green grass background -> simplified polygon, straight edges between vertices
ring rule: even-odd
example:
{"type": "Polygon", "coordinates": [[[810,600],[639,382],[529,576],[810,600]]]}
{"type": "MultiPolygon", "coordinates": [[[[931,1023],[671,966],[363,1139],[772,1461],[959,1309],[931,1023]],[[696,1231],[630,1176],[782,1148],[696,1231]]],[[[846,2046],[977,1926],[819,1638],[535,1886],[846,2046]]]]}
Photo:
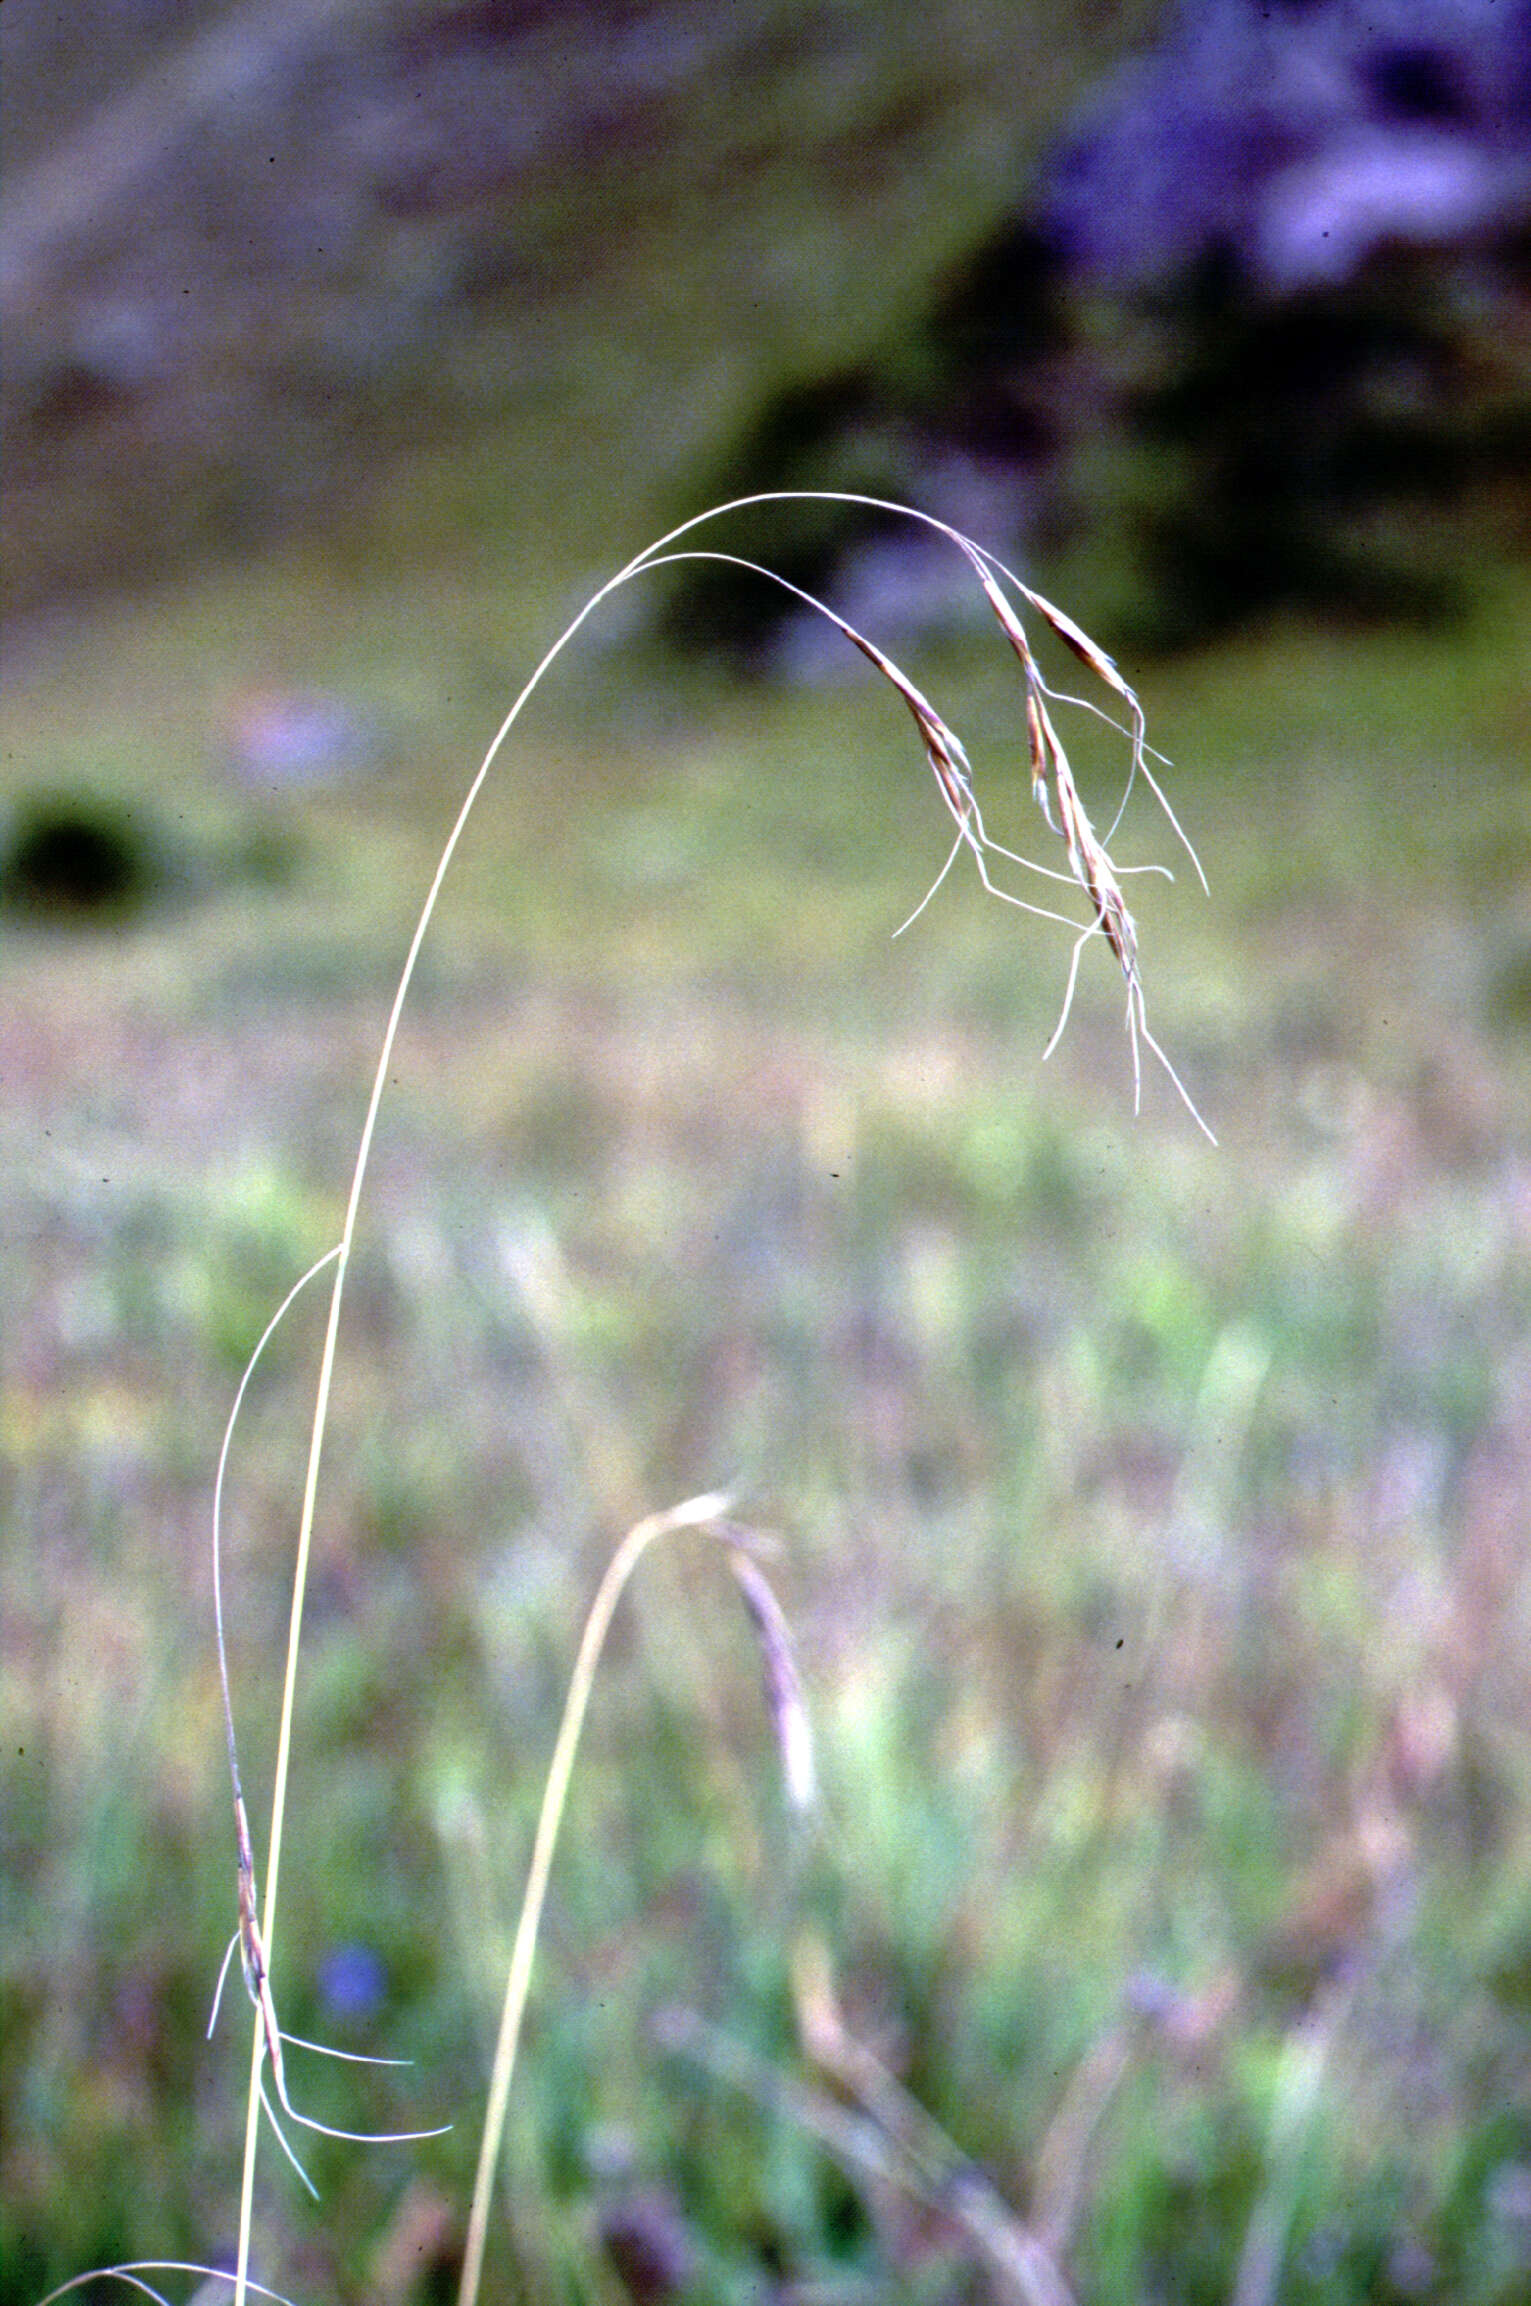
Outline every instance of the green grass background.
{"type": "MultiPolygon", "coordinates": [[[[263,2149],[257,2271],[309,2306],[450,2296],[502,1974],[544,1769],[584,1608],[629,1518],[720,1482],[771,1529],[821,1747],[823,1820],[805,1848],[786,1823],[748,1626],[718,1562],[683,1538],[644,1567],[599,1683],[542,1945],[486,2296],[615,2306],[632,2295],[607,2242],[624,2218],[684,2239],[694,2299],[928,2302],[999,2296],[956,2220],[838,2167],[767,2086],[743,2092],[656,2039],[656,2012],[692,2010],[782,2081],[802,2078],[789,1960],[804,1929],[829,1945],[846,2017],[1013,2209],[1052,2232],[1081,2304],[1226,2302],[1270,2231],[1282,2306],[1513,2306],[1531,2270],[1531,1418],[1531,810],[1525,578],[1488,576],[1470,622],[1432,636],[1277,627],[1143,673],[1144,701],[1213,885],[1134,883],[1152,1020],[1222,1141],[1213,1153],[1152,1070],[1134,1120],[1119,982],[1092,952],[1067,1039],[1044,1068],[1067,942],[953,879],[907,938],[889,941],[945,855],[945,823],[899,706],[858,673],[815,692],[734,689],[663,662],[614,610],[539,701],[487,792],[442,906],[398,1049],[351,1278],[306,1640],[276,1986],[293,2030],[416,2061],[403,2077],[292,2059],[303,2104],[349,2126],[456,2125],[422,2147],[310,2146],[320,2205],[263,2149]],[[349,2017],[325,1982],[352,1948],[381,1962],[379,1998],[349,2017]],[[1322,2040],[1312,2105],[1288,2118],[1303,2055],[1322,2040]]],[[[234,2232],[246,2043],[236,1995],[208,2046],[205,2013],[236,1909],[208,1570],[211,1473],[239,1369],[283,1291],[336,1236],[366,1082],[411,921],[463,784],[517,681],[582,594],[664,522],[685,473],[772,387],[879,344],[1002,203],[1017,117],[991,29],[964,45],[926,35],[900,16],[883,173],[822,92],[802,152],[721,100],[675,183],[635,184],[598,264],[517,318],[515,383],[492,329],[370,436],[366,478],[317,539],[221,560],[17,637],[4,709],[5,801],[84,792],[129,812],[157,863],[151,899],[105,926],[0,918],[0,1820],[0,2303],[18,2306],[98,2262],[227,2252],[234,2232]],[[231,731],[260,684],[338,691],[379,734],[371,773],[309,794],[256,790],[230,776],[231,731]]],[[[235,1697],[259,1853],[320,1313],[315,1291],[263,1367],[231,1465],[228,1573],[235,1697]]],[[[1030,832],[1016,670],[996,638],[910,663],[969,745],[1001,832],[1030,832]]],[[[551,187],[537,232],[582,247],[590,210],[551,187]]],[[[1084,71],[1066,60],[1036,93],[1035,138],[1084,71]]],[[[805,86],[786,44],[777,101],[801,124],[805,86]]],[[[1173,854],[1145,811],[1123,853],[1173,854]]],[[[1092,798],[1110,791],[1107,756],[1080,743],[1092,798]]]]}
{"type": "MultiPolygon", "coordinates": [[[[847,2178],[791,2119],[654,2046],[654,2011],[683,2003],[786,2076],[797,2072],[787,1960],[805,1921],[831,1944],[848,2016],[1020,2214],[1076,2191],[1065,2256],[1081,2298],[1228,2299],[1257,2202],[1283,2204],[1282,2299],[1510,2301],[1523,2281],[1531,1887],[1527,1823],[1527,984],[1524,595],[1506,586],[1473,629],[1441,642],[1281,631],[1153,674],[1148,701],[1214,888],[1136,884],[1153,1019],[1223,1140],[1213,1153],[1153,1074],[1133,1120],[1118,988],[1092,954],[1069,1037],[1043,1070],[1066,944],[954,880],[907,938],[888,938],[945,851],[940,810],[895,704],[871,687],[741,695],[596,646],[536,711],[483,801],[401,1040],[364,1217],[321,1508],[277,1980],[290,2027],[416,2058],[405,2080],[303,2063],[305,2101],[353,2124],[454,2119],[452,2137],[416,2148],[313,2146],[317,2209],[269,2152],[261,2188],[261,2271],[303,2298],[429,2297],[398,2237],[459,2232],[494,2001],[563,1681],[600,1563],[631,1513],[721,1481],[774,1529],[822,1749],[824,1820],[806,1853],[786,1827],[747,1629],[716,1563],[683,1540],[645,1570],[599,1688],[536,1984],[491,2295],[621,2298],[598,2235],[616,2204],[655,2193],[692,2238],[697,2296],[981,2296],[957,2230],[847,2178]],[[1281,2138],[1278,2077],[1318,2010],[1333,2033],[1311,2118],[1281,2138]],[[357,2025],[324,2004],[325,1958],[356,1943],[382,1959],[382,2001],[357,2025]],[[1119,2076],[1079,2144],[1070,2112],[1103,2066],[1119,2076]]],[[[6,1741],[4,2298],[22,2300],[98,2260],[217,2251],[232,2230],[244,2028],[200,2035],[234,1900],[208,1589],[209,1476],[240,1363],[284,1288],[337,1231],[349,1148],[408,917],[543,591],[442,573],[335,593],[320,559],[297,554],[87,624],[12,688],[11,757],[117,796],[179,863],[163,900],[104,930],[8,926],[4,1040],[6,1741]],[[236,790],[217,768],[231,694],[259,663],[346,689],[390,734],[377,777],[303,802],[236,790]]],[[[261,1832],[318,1302],[273,1349],[234,1456],[228,1592],[247,1779],[261,1832]]],[[[998,644],[916,666],[1001,789],[1022,787],[1013,668],[998,644]]]]}

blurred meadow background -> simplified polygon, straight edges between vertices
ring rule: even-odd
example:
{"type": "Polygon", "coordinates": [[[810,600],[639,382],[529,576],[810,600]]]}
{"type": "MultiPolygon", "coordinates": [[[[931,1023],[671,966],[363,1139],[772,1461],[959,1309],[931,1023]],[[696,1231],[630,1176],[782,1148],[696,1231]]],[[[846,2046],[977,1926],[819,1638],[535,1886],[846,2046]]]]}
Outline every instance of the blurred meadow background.
{"type": "MultiPolygon", "coordinates": [[[[787,1816],[748,1620],[706,1544],[680,1535],[639,1572],[598,1683],[540,1953],[484,2292],[497,2301],[1511,2306],[1531,2290],[1531,485],[1531,7],[1460,0],[1186,0],[1179,8],[688,0],[7,1],[2,18],[5,684],[0,784],[1,2306],[128,2257],[226,2260],[235,2228],[248,2040],[238,1990],[203,2040],[236,1892],[209,1580],[211,1480],[240,1369],[285,1290],[336,1239],[370,1072],[413,919],[467,778],[535,657],[592,588],[665,526],[744,488],[845,487],[907,498],[1002,550],[1122,659],[1211,883],[1133,881],[1151,1020],[1221,1142],[1209,1148],[1152,1064],[1135,1119],[1119,977],[1092,946],[1067,1035],[1044,1067],[1069,941],[953,877],[902,939],[950,831],[900,707],[834,639],[723,572],[654,578],[616,598],[539,697],[487,789],[445,893],[397,1048],[350,1280],[302,1664],[277,1989],[294,2032],[414,2062],[403,2074],[289,2057],[297,2103],[349,2128],[456,2125],[425,2145],[304,2144],[319,2202],[262,2146],[255,2272],[306,2306],[452,2296],[504,1965],[558,1709],[595,1581],[632,1517],[718,1485],[769,1532],[819,1743],[821,1811],[806,1833],[787,1816]]],[[[1034,852],[1019,675],[959,560],[863,516],[774,509],[708,537],[824,589],[917,677],[966,741],[1001,834],[1034,852]]],[[[231,1458],[226,1549],[234,1695],[259,1865],[321,1309],[316,1286],[262,1363],[231,1458]]],[[[1080,726],[1078,773],[1109,822],[1121,752],[1080,726]]],[[[1173,836],[1139,797],[1117,852],[1176,863],[1173,836]]]]}

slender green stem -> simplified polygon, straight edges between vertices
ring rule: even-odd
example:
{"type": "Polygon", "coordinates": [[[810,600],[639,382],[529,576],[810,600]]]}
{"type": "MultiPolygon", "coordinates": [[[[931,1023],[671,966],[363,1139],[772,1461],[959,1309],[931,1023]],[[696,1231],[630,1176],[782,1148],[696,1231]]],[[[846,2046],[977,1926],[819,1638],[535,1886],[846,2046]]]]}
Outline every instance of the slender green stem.
{"type": "MultiPolygon", "coordinates": [[[[753,505],[779,501],[802,492],[774,491],[738,499],[691,517],[648,546],[594,592],[543,655],[509,707],[468,788],[435,868],[405,957],[381,1045],[357,1148],[336,1262],[320,1364],[298,1533],[266,1862],[262,1933],[269,1965],[275,1957],[275,1929],[287,1792],[290,1778],[296,1682],[320,1472],[346,1281],[364,1181],[400,1022],[420,952],[450,865],[480,792],[525,707],[549,671],[602,603],[677,541],[702,524],[753,505]]],[[[252,2192],[258,2110],[259,2026],[257,2021],[246,2150],[246,2170],[234,2306],[245,2306],[250,2237],[248,2203],[252,2192]]],[[[943,530],[945,524],[913,516],[943,530]]]]}
{"type": "Polygon", "coordinates": [[[701,1496],[641,1520],[629,1531],[609,1563],[587,1617],[549,1769],[510,1964],[492,2072],[458,2297],[458,2306],[475,2306],[482,2272],[493,2181],[503,2139],[513,2074],[551,1866],[583,1723],[600,1656],[618,1600],[639,1561],[655,1539],[681,1528],[705,1528],[727,1512],[728,1498],[715,1494],[701,1496]]]}
{"type": "MultiPolygon", "coordinates": [[[[299,1524],[271,1808],[262,1927],[268,1962],[274,1961],[275,1929],[287,1792],[290,1776],[296,1681],[321,1465],[346,1279],[364,1181],[398,1029],[419,955],[449,868],[475,802],[503,746],[542,678],[598,607],[619,586],[641,570],[655,544],[595,592],[543,656],[506,713],[466,793],[437,864],[410,941],[385,1030],[358,1144],[337,1256],[319,1372],[299,1524]]],[[[259,2111],[260,2030],[257,2018],[250,2091],[234,2306],[245,2306],[250,2244],[250,2216],[259,2111]]]]}
{"type": "MultiPolygon", "coordinates": [[[[222,1504],[231,1446],[247,1390],[268,1343],[307,1284],[341,1254],[338,1244],[313,1263],[289,1291],[259,1339],[248,1360],[227,1421],[215,1479],[212,1522],[212,1567],[216,1646],[232,1787],[243,1864],[245,1857],[242,1790],[235,1734],[223,1604],[222,1551],[222,1504]]],[[[251,2080],[247,2097],[247,2117],[241,2186],[236,2306],[243,2306],[249,2286],[247,2267],[253,2216],[254,2171],[261,2109],[260,2076],[265,2047],[262,2014],[257,2007],[253,2020],[251,2080]]]]}

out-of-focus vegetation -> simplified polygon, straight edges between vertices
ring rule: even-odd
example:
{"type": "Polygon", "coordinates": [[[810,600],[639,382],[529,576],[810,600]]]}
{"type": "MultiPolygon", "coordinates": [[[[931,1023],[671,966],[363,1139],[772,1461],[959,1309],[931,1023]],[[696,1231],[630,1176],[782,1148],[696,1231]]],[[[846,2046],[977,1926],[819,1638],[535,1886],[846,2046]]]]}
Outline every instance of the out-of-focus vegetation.
{"type": "MultiPolygon", "coordinates": [[[[1019,2295],[976,2247],[972,2183],[901,2191],[890,2155],[835,2156],[804,2117],[846,2111],[800,2034],[793,1984],[827,1948],[843,2016],[1092,2305],[1513,2305],[1531,2272],[1531,1417],[1531,841],[1524,582],[1489,568],[1454,630],[1334,632],[1274,621],[1152,672],[1145,701],[1214,889],[1132,882],[1154,1024],[1222,1139],[1211,1153],[1158,1077],[1133,1121],[1118,980],[1091,952],[1069,1037],[1044,1069],[1068,947],[954,878],[904,940],[888,941],[942,862],[946,826],[898,707],[869,681],[740,689],[665,659],[616,604],[527,718],[460,855],[398,1049],[351,1281],[306,1643],[276,1982],[294,2032],[416,2061],[405,2075],[291,2055],[298,2102],[349,2127],[456,2123],[426,2146],[307,2144],[320,2204],[264,2148],[258,2273],[309,2306],[450,2295],[505,1954],[557,1711],[589,1593],[629,1518],[716,1483],[771,1528],[821,1744],[823,1826],[805,1849],[786,1826],[750,1634],[718,1563],[683,1540],[645,1566],[601,1677],[540,1957],[486,2294],[501,2299],[942,2301],[1019,2295]]],[[[548,160],[525,229],[567,260],[552,286],[495,287],[400,400],[346,399],[356,430],[321,536],[230,557],[244,529],[129,487],[118,541],[164,559],[144,505],[217,557],[130,600],[22,629],[12,652],[0,814],[0,1579],[3,1583],[0,2306],[121,2257],[219,2256],[233,2238],[247,2045],[237,1993],[210,2047],[201,2030],[234,1913],[234,1847],[211,1636],[211,1470],[242,1363],[292,1279],[335,1238],[371,1061],[411,921],[459,790],[513,688],[577,596],[646,536],[650,510],[785,389],[896,335],[1003,205],[1003,170],[1094,55],[1090,12],[1018,75],[981,11],[904,12],[887,78],[831,70],[840,15],[798,50],[787,9],[756,13],[778,95],[722,77],[672,139],[548,160]]],[[[320,1308],[306,1302],[263,1364],[231,1465],[227,1605],[258,1856],[320,1308]]],[[[910,661],[988,776],[1014,779],[996,834],[1029,833],[1015,669],[991,634],[910,661]]],[[[1117,532],[1077,574],[1120,602],[1142,581],[1117,532]]],[[[11,532],[21,597],[48,593],[31,541],[74,549],[42,516],[11,532]]],[[[1145,809],[1122,854],[1173,856],[1145,809]]]]}
{"type": "MultiPolygon", "coordinates": [[[[635,1507],[725,1480],[777,1528],[824,1754],[823,1835],[792,1858],[746,1630],[706,1554],[653,1561],[600,1690],[536,1988],[494,2295],[621,2297],[602,2234],[667,2248],[697,2295],[972,2295],[961,2227],[838,2168],[786,2112],[655,2046],[655,2012],[684,2004],[785,2080],[801,2074],[787,1975],[795,1937],[823,1933],[850,2023],[1063,2258],[1081,2297],[1229,2298],[1252,2233],[1276,2227],[1283,2297],[1509,2302],[1525,2280],[1527,1852],[1527,812],[1514,596],[1451,647],[1282,633],[1158,678],[1151,702],[1215,895],[1137,884],[1156,1021],[1223,1136],[1209,1153],[1160,1082],[1131,1120],[1117,994],[1100,972],[1044,1074],[1063,948],[958,886],[897,946],[886,939],[941,855],[940,817],[893,707],[872,690],[737,698],[624,653],[587,653],[486,796],[398,1053],[344,1348],[304,1682],[280,1980],[293,2029],[416,2057],[405,2079],[305,2065],[307,2102],[339,2119],[456,2119],[452,2138],[412,2149],[316,2147],[317,2210],[272,2155],[262,2186],[262,2270],[302,2297],[424,2297],[459,2237],[490,2007],[560,1689],[598,1562],[635,1507]],[[1284,2114],[1304,2055],[1319,2068],[1299,2119],[1284,2114]]],[[[102,925],[11,916],[5,1041],[6,1850],[4,2295],[21,2301],[94,2260],[219,2249],[233,2215],[241,2029],[200,2041],[234,1889],[206,1587],[208,1478],[237,1367],[286,1282],[333,1236],[364,1070],[451,779],[494,716],[504,597],[438,576],[334,600],[323,562],[301,556],[98,623],[12,694],[12,751],[74,758],[196,856],[282,853],[102,925]],[[370,784],[295,800],[218,784],[209,754],[252,653],[356,696],[394,736],[370,784]]],[[[229,1594],[248,1783],[262,1785],[317,1313],[279,1344],[234,1459],[229,1594]]],[[[985,763],[1019,756],[1007,666],[967,654],[918,667],[985,763]]]]}
{"type": "Polygon", "coordinates": [[[599,565],[619,513],[640,531],[774,392],[896,347],[938,280],[1011,203],[1061,111],[1150,14],[1142,5],[1061,19],[965,5],[894,0],[874,13],[784,0],[738,9],[682,0],[593,9],[576,0],[288,0],[283,7],[113,8],[92,65],[77,22],[31,0],[8,0],[2,18],[9,196],[0,231],[7,598],[19,610],[235,555],[317,516],[364,560],[378,543],[366,519],[381,473],[426,443],[447,445],[436,481],[409,498],[410,539],[517,531],[529,495],[548,549],[569,536],[599,565]],[[572,483],[547,500],[544,459],[553,446],[572,483]]]}

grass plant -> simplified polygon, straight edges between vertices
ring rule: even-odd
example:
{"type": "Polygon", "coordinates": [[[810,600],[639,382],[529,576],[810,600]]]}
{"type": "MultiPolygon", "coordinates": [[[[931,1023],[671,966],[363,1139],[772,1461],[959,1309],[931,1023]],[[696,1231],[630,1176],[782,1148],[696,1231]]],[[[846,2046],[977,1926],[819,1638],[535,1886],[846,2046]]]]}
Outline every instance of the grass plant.
{"type": "MultiPolygon", "coordinates": [[[[1153,1053],[1203,1134],[1211,1134],[1148,1025],[1136,930],[1115,865],[1083,802],[1057,724],[1062,707],[1074,707],[1112,722],[1128,745],[1128,769],[1111,827],[1119,827],[1138,779],[1149,788],[1200,873],[1200,866],[1150,765],[1141,706],[1113,662],[1070,618],[971,539],[925,514],[872,499],[840,498],[935,529],[965,558],[1021,668],[1032,795],[1050,832],[1063,843],[1067,871],[1044,865],[990,838],[964,743],[923,692],[879,646],[824,603],[759,562],[688,541],[699,529],[785,498],[774,493],[724,504],[679,525],[596,590],[545,653],[511,705],[466,792],[419,910],[386,1024],[356,1152],[340,1240],[311,1264],[263,1331],[242,1374],[218,1463],[213,1514],[215,1629],[236,1829],[238,1926],[223,1968],[236,1948],[254,2016],[234,2299],[241,2306],[249,2291],[256,2156],[263,2115],[304,2187],[317,2193],[278,2117],[334,2139],[375,2144],[419,2142],[445,2133],[439,2129],[367,2132],[319,2121],[298,2110],[288,2090],[284,2044],[371,2064],[394,2062],[326,2048],[284,2031],[277,2013],[272,1974],[300,1656],[320,1479],[347,1277],[376,1128],[404,1009],[441,891],[478,796],[533,694],[591,617],[613,593],[641,576],[690,560],[742,570],[781,587],[836,628],[892,688],[911,716],[954,833],[948,856],[903,928],[922,916],[965,850],[986,892],[1020,911],[1074,931],[1062,1010],[1044,1055],[1052,1054],[1068,1021],[1083,949],[1099,936],[1123,974],[1135,1101],[1141,1097],[1140,1049],[1153,1053]],[[333,1267],[301,1508],[273,1784],[263,1900],[259,1891],[239,1765],[225,1635],[221,1537],[224,1482],[239,1409],[266,1345],[303,1288],[333,1267]],[[1012,596],[1037,613],[1126,717],[1118,723],[1102,704],[1056,691],[1044,675],[1012,596]],[[992,874],[1003,863],[1084,895],[1084,921],[1006,889],[992,874]]],[[[706,1530],[726,1547],[760,1639],[788,1787],[799,1809],[812,1803],[811,1739],[782,1613],[745,1533],[729,1519],[728,1499],[710,1494],[638,1521],[618,1548],[590,1609],[549,1773],[506,1988],[458,2294],[460,2306],[475,2306],[482,2276],[491,2196],[551,1865],[584,1715],[611,1617],[633,1569],[655,1539],[685,1528],[706,1530]]],[[[1068,2294],[1045,2252],[1029,2244],[1014,2275],[1018,2296],[1052,2306],[1068,2294]]],[[[870,2098],[905,2104],[890,2077],[872,2080],[870,2098]]],[[[139,2267],[120,2277],[158,2297],[139,2267]]],[[[901,2111],[889,2126],[895,2140],[910,2118],[901,2111]]],[[[861,2078],[881,2070],[863,2058],[861,2078]]]]}
{"type": "MultiPolygon", "coordinates": [[[[294,2299],[419,2300],[457,2274],[474,2102],[510,1949],[498,1884],[524,1872],[544,1754],[588,1593],[644,1500],[721,1469],[794,1532],[790,1603],[823,1757],[822,1837],[800,1899],[749,1768],[759,1692],[659,1547],[616,1617],[552,1880],[503,2154],[487,2295],[611,2299],[617,2232],[680,2230],[675,2280],[720,2301],[778,2288],[908,2305],[1003,2290],[998,2249],[1041,2248],[1081,2302],[1288,2296],[1300,2306],[1508,2306],[1524,2294],[1526,1908],[1525,1253],[1524,700],[1506,615],[1452,646],[1283,632],[1161,675],[1166,749],[1219,762],[1193,803],[1220,905],[1169,890],[1155,1024],[1219,1119],[1220,1159],[1149,1101],[1135,1134],[1100,1091],[1113,1051],[1087,981],[1037,1100],[1019,1076],[1056,1019],[948,876],[939,939],[883,952],[924,826],[841,694],[714,701],[715,737],[648,782],[632,658],[588,662],[594,701],[544,739],[555,780],[499,780],[458,863],[457,914],[417,972],[350,1272],[295,1741],[303,1864],[288,1863],[275,1987],[285,2023],[343,2047],[416,2056],[418,2083],[305,2061],[294,2103],[339,2127],[457,2118],[453,2136],[406,2149],[312,2144],[319,2208],[268,2152],[255,2271],[294,2299]],[[361,2024],[325,1999],[324,1964],[357,1939],[385,1954],[389,1993],[361,2024]],[[795,763],[839,757],[788,796],[795,763]]],[[[71,2266],[232,2249],[234,2154],[217,2046],[194,2061],[231,1890],[212,1647],[184,1595],[204,1575],[206,1482],[233,1383],[289,1279],[337,1242],[346,1084],[393,975],[371,914],[430,877],[419,829],[440,807],[397,781],[374,829],[355,800],[315,800],[295,884],[92,937],[7,929],[7,1389],[6,2097],[0,2295],[29,2306],[71,2266]],[[41,1169],[35,1143],[76,1093],[71,1156],[41,1169]],[[168,1433],[153,1388],[170,1358],[184,1375],[168,1433]],[[264,1153],[274,1094],[289,1159],[264,1153]]],[[[230,1658],[252,1787],[270,1768],[254,1704],[301,1465],[286,1451],[317,1293],[310,1284],[266,1349],[231,1453],[230,1658]]],[[[1005,740],[1009,654],[918,666],[981,768],[1005,740]]],[[[91,663],[83,688],[120,701],[176,632],[173,604],[91,663]]],[[[167,729],[157,804],[197,839],[214,806],[167,729]]],[[[226,616],[196,602],[198,667],[259,591],[226,616]]],[[[43,690],[10,710],[64,742],[43,690]]],[[[985,823],[1013,846],[1002,794],[983,789],[985,823]]],[[[438,686],[481,710],[454,662],[438,686]]]]}

